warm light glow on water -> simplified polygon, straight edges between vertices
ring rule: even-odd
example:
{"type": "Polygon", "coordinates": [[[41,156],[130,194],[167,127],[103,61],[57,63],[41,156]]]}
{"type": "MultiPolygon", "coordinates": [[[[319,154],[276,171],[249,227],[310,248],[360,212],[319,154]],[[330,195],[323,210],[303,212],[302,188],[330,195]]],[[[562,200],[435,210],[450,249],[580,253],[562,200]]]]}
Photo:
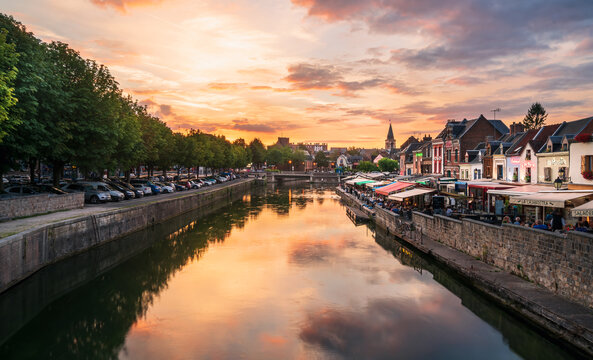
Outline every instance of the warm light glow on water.
{"type": "Polygon", "coordinates": [[[315,359],[321,358],[376,359],[509,359],[522,357],[563,358],[566,354],[469,290],[441,270],[395,242],[388,235],[376,234],[366,226],[356,226],[346,217],[345,210],[331,190],[294,189],[290,190],[269,190],[264,194],[252,194],[221,211],[203,218],[188,218],[171,230],[167,225],[136,236],[160,237],[151,247],[113,269],[55,301],[0,346],[0,354],[28,354],[35,358],[61,357],[74,358],[169,359],[315,359]]]}

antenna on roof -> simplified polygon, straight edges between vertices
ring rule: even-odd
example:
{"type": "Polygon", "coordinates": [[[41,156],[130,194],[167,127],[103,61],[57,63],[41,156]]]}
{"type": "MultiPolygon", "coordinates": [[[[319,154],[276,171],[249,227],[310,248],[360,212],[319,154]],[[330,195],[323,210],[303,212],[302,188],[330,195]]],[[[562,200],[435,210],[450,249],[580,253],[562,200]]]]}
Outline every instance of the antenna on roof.
{"type": "Polygon", "coordinates": [[[502,110],[499,108],[497,108],[490,111],[493,112],[493,118],[494,116],[493,120],[496,120],[496,112],[500,112],[502,110]]]}

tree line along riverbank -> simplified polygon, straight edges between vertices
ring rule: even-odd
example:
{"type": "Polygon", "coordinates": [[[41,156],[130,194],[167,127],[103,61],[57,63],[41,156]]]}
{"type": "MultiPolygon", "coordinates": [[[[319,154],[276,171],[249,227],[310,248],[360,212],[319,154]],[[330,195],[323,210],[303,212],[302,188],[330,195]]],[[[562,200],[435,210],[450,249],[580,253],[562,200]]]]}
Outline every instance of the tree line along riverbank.
{"type": "MultiPolygon", "coordinates": [[[[117,170],[128,174],[143,165],[151,175],[157,169],[163,172],[173,167],[182,168],[206,167],[214,169],[243,168],[250,163],[260,167],[266,160],[273,164],[303,161],[305,154],[291,149],[276,149],[269,152],[258,138],[247,144],[243,138],[230,142],[224,136],[208,134],[195,128],[185,133],[175,132],[155,114],[149,112],[146,105],[123,91],[107,67],[91,59],[87,59],[67,44],[57,41],[47,43],[40,40],[23,25],[11,16],[0,13],[0,176],[12,169],[19,169],[23,163],[28,164],[33,182],[35,165],[41,161],[52,168],[54,187],[63,174],[65,165],[70,165],[83,175],[96,174],[117,170]]],[[[0,180],[0,191],[4,185],[0,180]]]]}

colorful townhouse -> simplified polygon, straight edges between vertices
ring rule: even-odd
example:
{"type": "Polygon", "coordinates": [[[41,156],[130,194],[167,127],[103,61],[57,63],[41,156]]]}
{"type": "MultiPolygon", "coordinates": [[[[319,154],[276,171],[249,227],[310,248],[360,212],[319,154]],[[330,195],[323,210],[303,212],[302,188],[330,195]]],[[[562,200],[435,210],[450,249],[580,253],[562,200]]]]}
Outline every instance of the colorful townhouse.
{"type": "MultiPolygon", "coordinates": [[[[538,183],[551,184],[557,179],[567,182],[571,182],[570,173],[570,157],[569,146],[574,140],[577,135],[586,133],[593,132],[593,117],[587,118],[560,124],[556,130],[546,141],[537,152],[537,169],[538,183]]],[[[576,168],[572,173],[576,178],[580,178],[576,172],[576,168]]],[[[577,151],[581,150],[581,146],[574,146],[577,151]]]]}

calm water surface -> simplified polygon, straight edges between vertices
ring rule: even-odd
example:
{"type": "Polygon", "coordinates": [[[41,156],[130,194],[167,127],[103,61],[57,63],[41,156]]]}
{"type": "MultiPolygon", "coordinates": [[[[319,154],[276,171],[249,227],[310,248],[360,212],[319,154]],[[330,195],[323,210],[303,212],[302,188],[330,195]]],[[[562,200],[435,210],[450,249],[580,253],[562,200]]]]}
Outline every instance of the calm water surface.
{"type": "Polygon", "coordinates": [[[392,237],[376,232],[366,226],[356,226],[347,218],[344,208],[330,189],[296,188],[265,191],[247,196],[212,214],[188,214],[47,269],[0,297],[0,358],[151,359],[511,359],[519,358],[552,359],[571,358],[568,354],[465,287],[442,269],[395,242],[392,237]]]}

